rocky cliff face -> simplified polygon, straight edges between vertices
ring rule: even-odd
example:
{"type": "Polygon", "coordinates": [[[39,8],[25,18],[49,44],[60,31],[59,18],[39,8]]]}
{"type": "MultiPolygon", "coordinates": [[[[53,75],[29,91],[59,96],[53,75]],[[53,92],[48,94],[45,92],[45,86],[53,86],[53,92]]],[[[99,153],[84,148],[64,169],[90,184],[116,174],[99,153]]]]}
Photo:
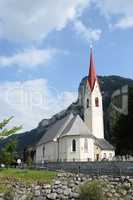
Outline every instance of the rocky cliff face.
{"type": "MultiPolygon", "coordinates": [[[[55,123],[56,120],[60,119],[69,113],[72,112],[75,114],[79,114],[83,119],[83,106],[84,90],[86,85],[87,77],[83,78],[79,86],[78,93],[79,93],[78,98],[76,102],[71,104],[67,109],[60,112],[53,116],[52,118],[48,119],[44,119],[39,123],[38,127],[32,130],[31,131],[16,135],[11,136],[4,140],[0,143],[0,147],[1,147],[11,140],[17,140],[18,144],[17,147],[17,151],[22,152],[23,152],[23,150],[28,148],[31,147],[33,148],[42,136],[46,131],[51,124],[55,123]]],[[[106,124],[107,112],[110,102],[112,93],[116,90],[120,88],[124,85],[126,85],[133,86],[133,80],[117,76],[99,76],[99,82],[103,98],[103,104],[105,123],[105,136],[108,140],[108,128],[106,124]]]]}
{"type": "Polygon", "coordinates": [[[121,89],[116,91],[113,95],[111,102],[108,109],[106,113],[107,117],[108,131],[108,137],[111,142],[112,142],[116,149],[116,154],[120,155],[133,155],[133,136],[132,132],[133,114],[133,87],[131,86],[122,87],[121,89]]]}

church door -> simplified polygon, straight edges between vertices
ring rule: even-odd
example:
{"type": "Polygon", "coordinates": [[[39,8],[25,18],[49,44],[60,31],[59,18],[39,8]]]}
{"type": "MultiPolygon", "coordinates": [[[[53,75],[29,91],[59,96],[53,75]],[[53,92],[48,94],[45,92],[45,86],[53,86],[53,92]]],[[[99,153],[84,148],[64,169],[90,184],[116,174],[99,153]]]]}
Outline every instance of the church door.
{"type": "Polygon", "coordinates": [[[98,162],[99,158],[99,154],[96,154],[96,159],[98,162]]]}

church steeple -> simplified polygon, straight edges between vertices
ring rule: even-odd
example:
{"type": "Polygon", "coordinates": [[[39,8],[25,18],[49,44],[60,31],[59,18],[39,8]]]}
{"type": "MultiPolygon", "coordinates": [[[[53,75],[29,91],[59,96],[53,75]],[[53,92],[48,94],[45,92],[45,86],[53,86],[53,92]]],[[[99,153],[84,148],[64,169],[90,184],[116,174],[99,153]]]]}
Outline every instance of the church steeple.
{"type": "Polygon", "coordinates": [[[94,58],[93,53],[92,47],[90,50],[90,63],[89,72],[88,79],[89,87],[92,93],[96,80],[97,80],[96,69],[94,58]]]}
{"type": "Polygon", "coordinates": [[[98,80],[96,73],[96,68],[93,54],[92,47],[90,50],[90,64],[89,73],[88,77],[85,91],[84,95],[84,120],[92,135],[93,135],[97,138],[104,138],[103,118],[103,112],[102,101],[102,97],[99,85],[98,80]]]}

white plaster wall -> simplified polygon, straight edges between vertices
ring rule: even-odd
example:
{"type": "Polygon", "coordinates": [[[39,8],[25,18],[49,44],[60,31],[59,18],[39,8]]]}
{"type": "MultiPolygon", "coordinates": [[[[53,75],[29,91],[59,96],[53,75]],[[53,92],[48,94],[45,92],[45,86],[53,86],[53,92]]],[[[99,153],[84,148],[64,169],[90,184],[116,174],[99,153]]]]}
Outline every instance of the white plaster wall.
{"type": "Polygon", "coordinates": [[[37,146],[36,151],[35,162],[38,163],[42,162],[42,145],[38,145],[40,146],[37,146]]]}
{"type": "Polygon", "coordinates": [[[94,87],[94,89],[91,96],[92,100],[92,133],[95,137],[100,138],[104,138],[104,134],[103,119],[103,111],[102,98],[98,83],[97,84],[97,80],[94,87]],[[96,107],[95,104],[95,98],[98,97],[99,99],[99,107],[96,107]]]}
{"type": "Polygon", "coordinates": [[[80,136],[66,136],[68,137],[64,137],[60,139],[60,159],[63,161],[88,161],[89,158],[90,160],[94,161],[94,143],[93,139],[89,138],[88,139],[88,152],[85,152],[84,148],[84,144],[85,138],[80,136]],[[72,140],[75,139],[76,141],[76,152],[72,152],[72,140]]]}
{"type": "Polygon", "coordinates": [[[41,163],[46,160],[51,161],[57,161],[58,155],[58,149],[57,142],[48,142],[50,143],[43,144],[38,146],[36,150],[36,163],[41,163]],[[43,155],[43,147],[45,147],[44,158],[43,155]]]}
{"type": "Polygon", "coordinates": [[[88,85],[87,83],[86,88],[84,100],[84,121],[90,131],[92,132],[92,119],[91,121],[92,117],[92,108],[91,110],[92,101],[88,86],[88,85]],[[87,108],[87,99],[89,99],[89,108],[87,108]]]}
{"type": "Polygon", "coordinates": [[[53,161],[57,161],[58,157],[58,146],[57,142],[50,142],[46,144],[45,147],[45,156],[46,160],[53,161]]]}
{"type": "Polygon", "coordinates": [[[80,138],[80,160],[82,161],[86,161],[91,160],[89,161],[94,161],[94,140],[90,138],[87,138],[88,142],[88,153],[87,150],[86,152],[84,148],[85,138],[80,138]]]}
{"type": "Polygon", "coordinates": [[[102,98],[101,93],[100,91],[98,82],[96,80],[95,85],[93,91],[90,95],[88,87],[87,85],[86,88],[85,98],[84,107],[84,119],[86,124],[90,130],[93,135],[97,138],[104,138],[104,133],[103,116],[103,111],[102,98]],[[99,99],[99,107],[96,107],[95,104],[95,98],[98,97],[99,99]],[[86,106],[87,97],[90,101],[90,106],[88,109],[86,106]]]}
{"type": "Polygon", "coordinates": [[[74,136],[67,136],[66,139],[67,153],[67,161],[75,161],[73,160],[77,161],[80,161],[80,137],[76,136],[72,137],[74,136]],[[72,152],[72,140],[75,139],[76,141],[76,151],[74,152],[72,152]]]}
{"type": "Polygon", "coordinates": [[[62,161],[67,161],[67,138],[63,137],[65,138],[61,138],[59,141],[59,160],[62,161]]]}

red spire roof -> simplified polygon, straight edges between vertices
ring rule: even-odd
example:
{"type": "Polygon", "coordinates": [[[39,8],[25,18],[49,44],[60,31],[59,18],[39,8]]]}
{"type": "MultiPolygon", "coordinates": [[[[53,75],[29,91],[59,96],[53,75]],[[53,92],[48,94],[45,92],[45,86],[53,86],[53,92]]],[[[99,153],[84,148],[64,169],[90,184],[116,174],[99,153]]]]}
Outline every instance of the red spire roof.
{"type": "Polygon", "coordinates": [[[96,73],[96,69],[94,59],[92,48],[91,47],[90,58],[90,66],[89,70],[88,81],[91,92],[92,92],[95,84],[95,82],[97,79],[96,73]]]}

